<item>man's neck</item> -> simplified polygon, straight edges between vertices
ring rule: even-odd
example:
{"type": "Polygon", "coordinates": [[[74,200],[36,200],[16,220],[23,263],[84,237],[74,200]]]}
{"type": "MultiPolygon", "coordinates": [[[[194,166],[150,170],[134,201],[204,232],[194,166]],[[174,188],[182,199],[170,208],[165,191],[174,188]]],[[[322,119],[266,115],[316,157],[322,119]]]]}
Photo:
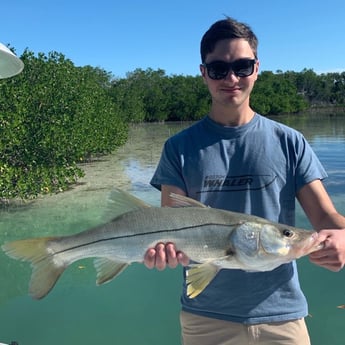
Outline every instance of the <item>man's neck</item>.
{"type": "Polygon", "coordinates": [[[211,119],[220,124],[224,126],[229,126],[234,127],[244,125],[248,123],[253,119],[255,113],[249,106],[245,109],[241,109],[229,108],[225,109],[223,108],[211,107],[210,113],[209,115],[211,119]]]}

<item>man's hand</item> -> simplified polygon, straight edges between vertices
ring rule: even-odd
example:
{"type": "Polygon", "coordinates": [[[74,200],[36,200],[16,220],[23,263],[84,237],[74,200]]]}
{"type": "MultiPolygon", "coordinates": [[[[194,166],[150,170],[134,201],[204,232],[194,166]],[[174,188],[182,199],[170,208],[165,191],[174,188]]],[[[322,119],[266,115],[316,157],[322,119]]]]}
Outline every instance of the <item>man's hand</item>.
{"type": "Polygon", "coordinates": [[[345,229],[325,229],[319,231],[318,239],[320,243],[324,242],[324,248],[315,252],[314,252],[309,255],[310,261],[317,265],[328,269],[335,272],[340,271],[344,267],[345,263],[345,229]]]}
{"type": "Polygon", "coordinates": [[[178,264],[182,264],[184,266],[188,265],[190,259],[183,252],[177,251],[173,243],[159,243],[153,248],[149,248],[146,252],[144,258],[144,263],[146,267],[151,269],[155,267],[159,270],[164,270],[167,266],[171,268],[175,268],[178,264]]]}

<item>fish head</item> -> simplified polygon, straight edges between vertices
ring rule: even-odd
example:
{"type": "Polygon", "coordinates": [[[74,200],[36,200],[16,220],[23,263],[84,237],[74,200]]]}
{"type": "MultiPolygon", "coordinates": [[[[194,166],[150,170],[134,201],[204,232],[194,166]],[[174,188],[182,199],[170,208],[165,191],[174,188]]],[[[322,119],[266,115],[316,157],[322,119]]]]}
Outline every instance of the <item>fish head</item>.
{"type": "Polygon", "coordinates": [[[318,234],[315,232],[284,225],[264,224],[260,234],[260,243],[262,251],[268,255],[273,255],[277,257],[285,257],[287,261],[290,261],[311,253],[322,248],[322,246],[317,241],[318,234]]]}
{"type": "Polygon", "coordinates": [[[230,235],[231,248],[228,253],[232,251],[236,257],[241,263],[246,270],[253,271],[262,271],[271,270],[284,263],[286,263],[317,250],[322,248],[317,241],[317,233],[311,231],[299,229],[293,227],[270,223],[250,222],[244,222],[237,227],[230,235]]]}

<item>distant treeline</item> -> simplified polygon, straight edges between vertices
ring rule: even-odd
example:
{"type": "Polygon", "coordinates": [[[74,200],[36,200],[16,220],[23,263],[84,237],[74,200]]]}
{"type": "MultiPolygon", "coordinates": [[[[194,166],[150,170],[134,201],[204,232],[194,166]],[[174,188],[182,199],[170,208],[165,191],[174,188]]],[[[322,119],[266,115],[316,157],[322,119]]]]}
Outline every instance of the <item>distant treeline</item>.
{"type": "MultiPolygon", "coordinates": [[[[156,121],[195,120],[199,119],[207,114],[211,101],[209,93],[201,77],[197,76],[166,75],[164,70],[154,70],[150,69],[144,70],[138,69],[133,72],[128,73],[126,78],[113,80],[110,92],[116,104],[120,105],[126,119],[134,122],[149,121],[156,121]]],[[[345,105],[345,73],[331,73],[318,75],[314,71],[305,69],[301,72],[275,72],[265,71],[261,72],[254,88],[251,98],[251,107],[263,115],[273,115],[299,113],[314,107],[332,107],[345,105]]]]}
{"type": "MultiPolygon", "coordinates": [[[[200,76],[167,75],[164,70],[140,69],[128,73],[126,78],[116,78],[110,73],[102,69],[89,66],[77,67],[62,54],[56,52],[35,54],[27,49],[21,57],[25,64],[24,71],[16,77],[0,81],[0,200],[8,200],[12,198],[31,198],[43,193],[53,193],[65,190],[84,174],[79,164],[96,156],[110,153],[125,143],[128,133],[128,124],[138,122],[198,120],[207,114],[210,104],[210,95],[200,76]]],[[[310,69],[300,72],[261,72],[252,95],[252,107],[258,112],[264,115],[273,115],[285,113],[298,113],[313,107],[343,106],[345,102],[345,73],[331,73],[318,75],[310,69]]]]}

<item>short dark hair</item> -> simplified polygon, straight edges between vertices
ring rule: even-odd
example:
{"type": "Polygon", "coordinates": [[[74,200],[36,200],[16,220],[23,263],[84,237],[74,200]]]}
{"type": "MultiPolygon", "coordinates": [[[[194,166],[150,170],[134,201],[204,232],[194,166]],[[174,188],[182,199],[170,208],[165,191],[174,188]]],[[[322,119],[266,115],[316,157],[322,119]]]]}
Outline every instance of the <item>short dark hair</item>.
{"type": "Polygon", "coordinates": [[[206,56],[214,51],[216,43],[221,40],[226,39],[232,39],[241,38],[246,40],[249,44],[252,49],[256,59],[257,59],[257,54],[258,40],[256,36],[250,27],[246,24],[239,22],[232,18],[228,17],[226,19],[215,22],[208,30],[203,36],[201,42],[200,47],[201,59],[202,63],[205,63],[206,56]]]}

